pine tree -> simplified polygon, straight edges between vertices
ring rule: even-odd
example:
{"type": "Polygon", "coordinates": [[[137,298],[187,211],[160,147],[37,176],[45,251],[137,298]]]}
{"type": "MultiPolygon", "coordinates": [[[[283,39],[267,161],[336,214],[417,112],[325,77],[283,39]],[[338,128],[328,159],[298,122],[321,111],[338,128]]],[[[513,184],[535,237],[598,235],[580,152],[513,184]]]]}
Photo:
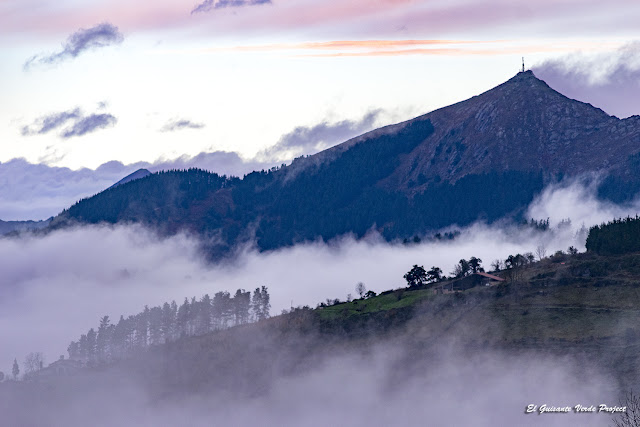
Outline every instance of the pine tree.
{"type": "Polygon", "coordinates": [[[212,318],[212,310],[211,299],[207,293],[201,299],[198,304],[199,305],[198,312],[198,329],[197,334],[200,335],[205,334],[211,331],[212,318]]]}
{"type": "Polygon", "coordinates": [[[260,321],[262,318],[261,314],[262,298],[261,290],[258,286],[254,291],[252,299],[251,307],[255,321],[260,321]]]}
{"type": "Polygon", "coordinates": [[[177,314],[178,310],[177,303],[173,300],[171,304],[165,303],[162,309],[162,333],[164,338],[164,342],[169,342],[175,340],[179,335],[177,323],[177,314]]]}
{"type": "MultiPolygon", "coordinates": [[[[149,316],[149,345],[156,345],[164,343],[163,330],[163,309],[160,307],[154,307],[150,309],[149,316]]],[[[164,304],[168,307],[168,302],[164,304]]]]}
{"type": "Polygon", "coordinates": [[[112,336],[111,344],[112,350],[112,359],[117,360],[122,358],[126,355],[127,351],[126,336],[127,338],[127,326],[126,321],[122,315],[121,315],[117,324],[114,329],[112,336]]]}
{"type": "Polygon", "coordinates": [[[226,328],[231,314],[231,297],[228,291],[222,292],[217,292],[214,296],[212,304],[212,312],[214,324],[218,329],[222,328],[226,328]]]}
{"type": "Polygon", "coordinates": [[[178,333],[180,336],[185,335],[185,336],[189,334],[189,316],[190,308],[188,299],[185,297],[183,304],[179,308],[177,314],[177,319],[178,333]]]}
{"type": "Polygon", "coordinates": [[[101,318],[97,334],[96,343],[96,351],[97,361],[100,363],[105,363],[109,361],[111,356],[111,351],[110,347],[111,345],[112,325],[110,325],[110,321],[109,316],[106,315],[101,318]]]}
{"type": "Polygon", "coordinates": [[[135,320],[135,328],[136,332],[134,345],[137,350],[144,349],[148,346],[148,333],[149,327],[148,323],[149,317],[149,309],[146,305],[144,311],[134,316],[135,320]]]}
{"type": "Polygon", "coordinates": [[[232,301],[233,305],[235,321],[236,325],[248,323],[250,311],[251,305],[251,292],[245,292],[244,289],[238,289],[236,292],[232,301]]]}
{"type": "Polygon", "coordinates": [[[20,373],[19,365],[18,364],[17,359],[14,358],[13,366],[12,369],[12,373],[14,380],[17,380],[18,376],[20,373]]]}
{"type": "Polygon", "coordinates": [[[261,296],[262,294],[261,303],[261,319],[265,319],[270,317],[270,311],[271,307],[270,300],[270,296],[268,292],[268,288],[267,287],[263,285],[261,288],[261,296]]]}
{"type": "Polygon", "coordinates": [[[96,359],[96,350],[97,334],[92,327],[88,332],[86,336],[87,360],[91,363],[95,363],[96,359]]]}
{"type": "Polygon", "coordinates": [[[73,341],[69,344],[69,345],[67,350],[69,355],[69,359],[74,360],[79,360],[80,358],[79,346],[77,342],[73,341]]]}

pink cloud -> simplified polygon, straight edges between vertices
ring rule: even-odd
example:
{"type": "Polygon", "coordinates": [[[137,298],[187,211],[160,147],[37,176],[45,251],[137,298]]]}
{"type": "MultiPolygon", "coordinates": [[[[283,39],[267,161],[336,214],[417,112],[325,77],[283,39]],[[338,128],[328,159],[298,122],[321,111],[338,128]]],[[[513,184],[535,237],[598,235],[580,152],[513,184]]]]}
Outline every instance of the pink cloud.
{"type": "Polygon", "coordinates": [[[159,0],[152,2],[131,2],[127,0],[112,0],[95,3],[77,3],[72,6],[61,6],[57,3],[32,0],[5,0],[0,10],[0,36],[25,35],[45,37],[68,34],[80,28],[108,21],[128,32],[174,29],[189,29],[203,35],[222,35],[226,37],[251,34],[290,35],[301,37],[312,35],[316,38],[394,36],[400,31],[419,37],[440,37],[453,34],[460,36],[480,31],[499,33],[508,30],[504,35],[510,37],[530,33],[531,37],[537,37],[542,29],[547,34],[572,32],[578,35],[588,33],[594,27],[611,32],[637,29],[635,20],[621,18],[638,15],[640,4],[635,0],[539,0],[535,2],[517,2],[502,0],[471,1],[463,0],[436,3],[424,0],[345,0],[328,5],[326,0],[272,0],[272,6],[263,8],[221,9],[191,16],[190,12],[197,3],[180,0],[159,0]]]}

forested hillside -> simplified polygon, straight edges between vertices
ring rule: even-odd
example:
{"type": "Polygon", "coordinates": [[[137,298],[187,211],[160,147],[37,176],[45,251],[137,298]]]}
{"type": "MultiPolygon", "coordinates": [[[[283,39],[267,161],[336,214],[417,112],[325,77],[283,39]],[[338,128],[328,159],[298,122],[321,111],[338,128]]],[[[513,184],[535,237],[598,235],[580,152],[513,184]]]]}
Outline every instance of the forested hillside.
{"type": "Polygon", "coordinates": [[[637,215],[635,218],[628,217],[623,219],[616,219],[610,222],[592,227],[590,230],[586,243],[587,250],[602,255],[608,255],[640,252],[640,219],[637,215]]]}
{"type": "Polygon", "coordinates": [[[588,104],[569,99],[550,88],[530,72],[522,72],[503,84],[483,94],[403,123],[378,129],[312,156],[297,158],[291,165],[250,173],[241,179],[198,170],[160,172],[117,186],[77,203],[53,220],[53,228],[76,223],[97,223],[140,222],[170,234],[180,230],[190,231],[206,238],[209,253],[213,256],[225,255],[239,243],[256,243],[260,250],[268,250],[316,239],[328,240],[347,233],[360,237],[373,229],[389,240],[413,238],[453,224],[463,226],[478,220],[491,222],[506,216],[521,221],[520,215],[544,186],[562,179],[597,172],[606,176],[599,189],[600,198],[618,201],[629,200],[640,187],[639,161],[640,121],[635,116],[621,121],[588,104]]]}

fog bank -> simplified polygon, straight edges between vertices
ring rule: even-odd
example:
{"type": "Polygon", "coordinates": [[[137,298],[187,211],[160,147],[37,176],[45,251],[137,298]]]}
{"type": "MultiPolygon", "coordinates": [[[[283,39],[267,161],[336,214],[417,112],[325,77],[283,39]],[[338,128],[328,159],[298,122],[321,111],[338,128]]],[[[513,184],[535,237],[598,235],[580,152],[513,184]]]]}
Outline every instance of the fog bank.
{"type": "Polygon", "coordinates": [[[9,373],[14,357],[21,362],[26,354],[33,351],[43,351],[49,363],[65,353],[67,344],[98,324],[99,317],[109,315],[113,321],[142,311],[145,305],[154,306],[175,299],[179,305],[185,297],[212,295],[219,291],[252,290],[264,284],[270,290],[273,315],[292,306],[308,305],[312,307],[328,298],[346,299],[348,294],[356,295],[355,285],[362,281],[368,289],[378,292],[405,286],[403,276],[414,264],[439,267],[448,275],[460,258],[480,257],[488,270],[493,259],[504,259],[511,254],[533,252],[542,245],[548,254],[574,246],[583,251],[586,235],[578,233],[583,224],[587,227],[613,217],[640,212],[636,205],[614,206],[594,200],[593,189],[576,183],[568,186],[551,187],[531,204],[528,213],[539,220],[550,216],[552,231],[543,233],[504,224],[476,224],[460,230],[460,235],[453,240],[424,240],[419,244],[385,243],[374,234],[358,241],[348,236],[328,243],[309,243],[266,253],[246,250],[233,261],[215,265],[207,264],[199,250],[200,245],[196,238],[181,234],[163,239],[139,226],[91,226],[57,231],[44,236],[0,240],[0,343],[0,370],[9,373]],[[569,216],[572,225],[558,228],[557,224],[569,216]]]}

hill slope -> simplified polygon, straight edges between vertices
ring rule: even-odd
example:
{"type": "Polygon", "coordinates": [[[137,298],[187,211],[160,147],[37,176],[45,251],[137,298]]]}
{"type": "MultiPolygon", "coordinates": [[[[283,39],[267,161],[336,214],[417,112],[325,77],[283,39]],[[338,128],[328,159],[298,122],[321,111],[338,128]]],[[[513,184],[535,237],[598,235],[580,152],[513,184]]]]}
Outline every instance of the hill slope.
{"type": "MultiPolygon", "coordinates": [[[[40,381],[0,384],[0,407],[15,425],[39,425],[55,412],[55,425],[68,425],[68,420],[95,420],[96,411],[104,416],[103,425],[127,425],[153,414],[173,414],[166,408],[189,408],[189,416],[204,420],[201,424],[230,417],[224,406],[231,403],[233,419],[240,413],[262,414],[261,425],[301,425],[300,421],[286,411],[285,418],[270,422],[281,398],[289,409],[293,398],[304,410],[298,416],[308,416],[319,401],[325,414],[329,397],[338,394],[357,417],[349,425],[376,425],[376,418],[366,418],[370,410],[362,410],[362,400],[370,399],[405,425],[419,424],[400,417],[426,405],[430,409],[424,418],[433,421],[439,411],[437,396],[444,396],[444,401],[467,401],[458,411],[479,411],[473,402],[499,402],[513,411],[493,411],[497,418],[486,425],[540,425],[539,418],[523,418],[522,408],[538,395],[545,399],[555,390],[560,401],[577,398],[570,393],[582,387],[595,391],[594,403],[616,403],[621,392],[638,385],[640,333],[640,254],[607,257],[585,254],[548,259],[525,268],[522,281],[490,287],[478,287],[455,294],[434,295],[430,289],[398,290],[371,298],[314,310],[303,308],[263,321],[156,346],[112,365],[88,368],[74,374],[49,377],[40,381]],[[397,406],[396,395],[409,400],[409,407],[397,406]],[[375,398],[364,393],[374,386],[375,398]],[[215,410],[201,412],[200,400],[206,408],[215,410]]],[[[439,425],[449,425],[454,416],[449,412],[439,425]]],[[[226,424],[247,425],[238,421],[226,424]]],[[[454,424],[467,425],[463,419],[454,424]]]]}
{"type": "Polygon", "coordinates": [[[194,171],[153,174],[81,201],[62,214],[53,224],[60,225],[70,221],[91,222],[137,221],[171,232],[183,228],[217,239],[217,253],[224,253],[237,242],[256,241],[260,249],[266,250],[319,238],[326,240],[349,232],[359,237],[375,228],[387,239],[404,238],[453,224],[465,225],[482,218],[490,222],[508,215],[517,216],[546,184],[564,177],[594,172],[608,175],[600,188],[601,196],[617,201],[630,199],[640,188],[640,116],[621,120],[587,104],[565,98],[527,70],[499,86],[473,98],[402,123],[378,129],[312,156],[297,159],[289,166],[248,174],[242,180],[194,171]]]}

